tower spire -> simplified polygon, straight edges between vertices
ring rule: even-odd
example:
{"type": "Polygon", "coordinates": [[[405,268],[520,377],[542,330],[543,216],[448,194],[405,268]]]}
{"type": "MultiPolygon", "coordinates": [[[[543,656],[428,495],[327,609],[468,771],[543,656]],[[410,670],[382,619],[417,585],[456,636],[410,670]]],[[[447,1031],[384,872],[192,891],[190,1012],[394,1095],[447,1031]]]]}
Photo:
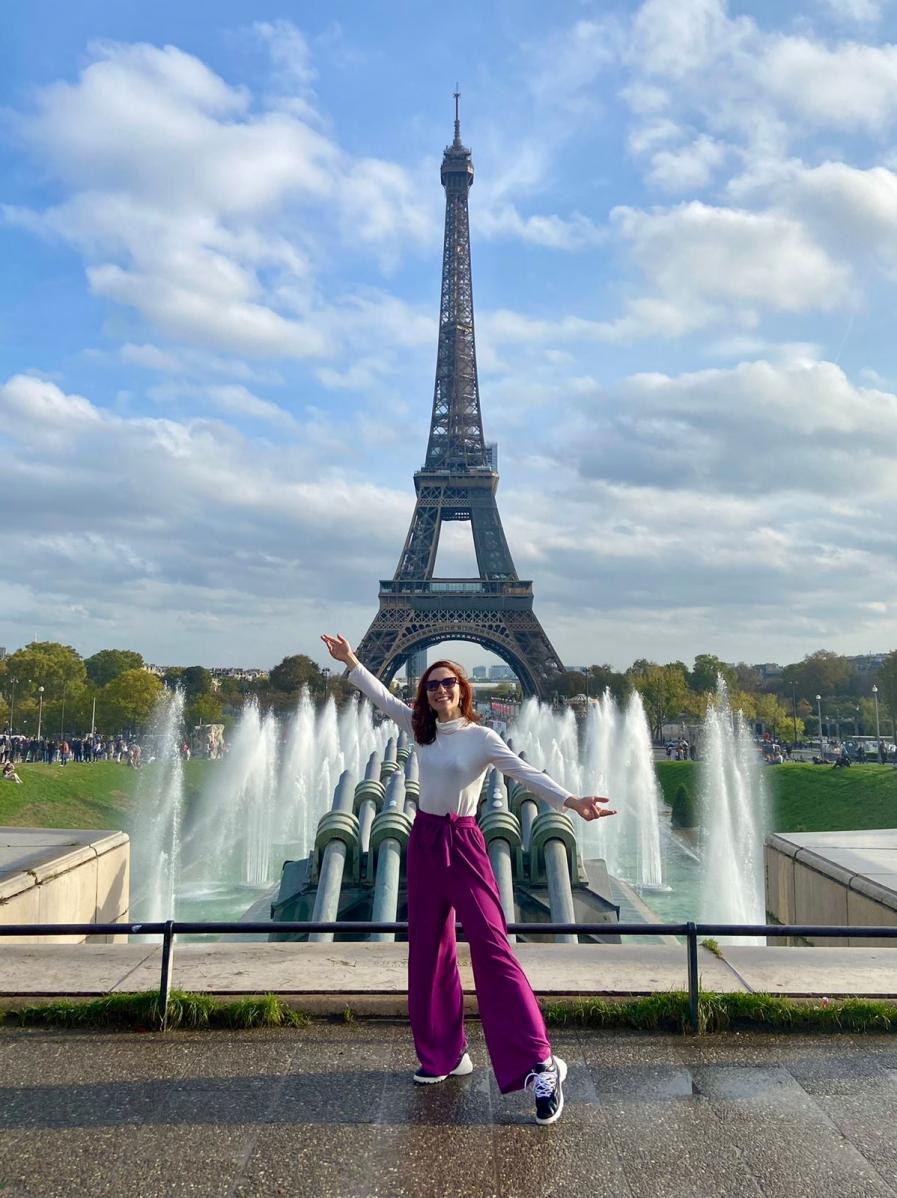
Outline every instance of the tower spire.
{"type": "Polygon", "coordinates": [[[460,111],[459,104],[461,95],[457,81],[456,83],[456,89],[454,93],[455,107],[454,136],[453,146],[457,147],[461,147],[460,126],[460,111]]]}

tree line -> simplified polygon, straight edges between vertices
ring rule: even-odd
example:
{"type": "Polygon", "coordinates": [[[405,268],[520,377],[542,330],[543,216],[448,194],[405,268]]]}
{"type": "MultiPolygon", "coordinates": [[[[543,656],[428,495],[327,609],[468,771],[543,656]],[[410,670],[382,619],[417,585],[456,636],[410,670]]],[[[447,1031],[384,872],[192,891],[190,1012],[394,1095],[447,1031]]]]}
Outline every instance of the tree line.
{"type": "Polygon", "coordinates": [[[255,697],[264,709],[285,710],[294,705],[303,685],[317,698],[331,692],[340,701],[349,688],[341,679],[331,679],[306,655],[288,656],[265,677],[255,681],[226,676],[217,680],[207,668],[197,665],[169,669],[161,676],[148,670],[141,654],[133,650],[105,649],[83,659],[74,647],[56,642],[32,642],[0,661],[0,727],[36,736],[39,724],[43,737],[77,736],[94,728],[106,734],[135,733],[146,723],[163,689],[181,687],[185,696],[185,726],[229,722],[248,698],[255,697]]]}
{"type": "MultiPolygon", "coordinates": [[[[288,655],[265,676],[256,680],[225,676],[217,679],[202,665],[172,668],[161,677],[147,670],[142,655],[132,650],[104,649],[85,659],[71,646],[53,642],[32,642],[0,662],[0,726],[34,735],[40,715],[44,735],[89,732],[95,715],[96,728],[102,732],[135,731],[144,724],[163,688],[182,687],[186,698],[186,725],[226,722],[237,714],[245,701],[254,697],[263,709],[283,713],[294,705],[303,687],[318,701],[330,694],[341,705],[354,688],[305,655],[288,655]]],[[[558,680],[558,695],[567,699],[579,694],[597,697],[607,689],[622,703],[633,689],[640,692],[654,736],[660,740],[664,723],[702,720],[720,675],[727,685],[732,706],[785,739],[818,734],[816,694],[822,696],[823,725],[831,735],[840,723],[842,733],[875,734],[875,707],[872,687],[877,686],[881,732],[897,740],[897,651],[891,652],[876,672],[862,672],[844,656],[821,649],[784,668],[781,675],[765,679],[747,663],[729,664],[710,654],[698,654],[691,669],[682,661],[659,663],[639,658],[624,672],[605,664],[562,674],[558,680]]]]}
{"type": "Polygon", "coordinates": [[[615,671],[608,665],[592,665],[585,671],[568,671],[559,678],[559,692],[564,698],[583,693],[596,698],[607,688],[622,703],[633,688],[640,692],[655,739],[660,740],[664,723],[701,720],[721,676],[726,683],[732,707],[741,709],[746,717],[787,740],[819,735],[818,709],[821,705],[825,735],[857,733],[874,737],[876,730],[874,685],[878,687],[879,724],[882,734],[897,740],[897,650],[889,653],[877,671],[862,671],[846,657],[829,650],[819,650],[783,668],[781,674],[765,678],[748,663],[729,664],[710,654],[698,654],[691,669],[682,660],[662,664],[644,659],[637,660],[624,672],[615,671]]]}

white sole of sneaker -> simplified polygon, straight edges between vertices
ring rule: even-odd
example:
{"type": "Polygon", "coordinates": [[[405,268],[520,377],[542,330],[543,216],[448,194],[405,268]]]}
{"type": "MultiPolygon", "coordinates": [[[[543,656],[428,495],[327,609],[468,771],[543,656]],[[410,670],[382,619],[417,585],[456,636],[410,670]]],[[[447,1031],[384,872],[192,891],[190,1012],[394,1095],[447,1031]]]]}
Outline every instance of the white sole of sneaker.
{"type": "Polygon", "coordinates": [[[557,1109],[548,1119],[541,1119],[537,1116],[535,1120],[537,1124],[545,1126],[553,1123],[558,1120],[563,1110],[564,1105],[563,1084],[567,1075],[567,1067],[566,1063],[562,1058],[554,1057],[556,1063],[558,1068],[558,1072],[560,1091],[560,1101],[557,1109]]]}
{"type": "Polygon", "coordinates": [[[416,1084],[425,1085],[435,1084],[444,1081],[450,1076],[466,1076],[473,1072],[473,1065],[468,1053],[466,1051],[462,1056],[458,1064],[450,1073],[445,1075],[423,1076],[416,1074],[413,1076],[413,1080],[416,1084]]]}

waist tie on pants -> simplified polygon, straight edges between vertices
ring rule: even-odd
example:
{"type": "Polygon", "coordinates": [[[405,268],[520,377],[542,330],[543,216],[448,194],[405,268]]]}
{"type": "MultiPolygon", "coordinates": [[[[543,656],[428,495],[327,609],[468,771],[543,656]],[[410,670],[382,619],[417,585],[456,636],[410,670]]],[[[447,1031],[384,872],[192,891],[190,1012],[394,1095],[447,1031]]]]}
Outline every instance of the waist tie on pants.
{"type": "Polygon", "coordinates": [[[418,1055],[425,1070],[442,1075],[453,1069],[466,1043],[463,1014],[463,995],[457,967],[455,916],[461,921],[470,950],[480,1018],[496,1077],[502,1093],[521,1088],[530,1068],[551,1053],[542,1015],[525,974],[508,942],[505,918],[483,835],[474,816],[462,816],[453,812],[440,816],[417,810],[407,849],[407,878],[409,941],[409,1014],[418,1055]]]}

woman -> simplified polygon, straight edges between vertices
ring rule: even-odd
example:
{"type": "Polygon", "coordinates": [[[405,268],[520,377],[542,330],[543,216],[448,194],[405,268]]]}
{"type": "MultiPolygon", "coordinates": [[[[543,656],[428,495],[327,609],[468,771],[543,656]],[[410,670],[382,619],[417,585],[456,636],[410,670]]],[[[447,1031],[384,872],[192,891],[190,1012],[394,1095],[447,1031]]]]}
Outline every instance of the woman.
{"type": "Polygon", "coordinates": [[[419,802],[407,849],[409,969],[409,1017],[421,1067],[413,1077],[418,1084],[432,1084],[473,1071],[464,1036],[463,999],[456,957],[455,912],[463,925],[469,943],[480,1014],[489,1053],[502,1093],[533,1086],[538,1124],[553,1123],[561,1115],[566,1062],[552,1055],[541,1012],[525,975],[509,945],[499,894],[475,815],[482,782],[490,765],[524,783],[528,789],[556,808],[567,807],[588,821],[614,814],[601,796],[576,797],[515,755],[493,730],[477,726],[480,718],[473,708],[471,688],[460,665],[443,659],[429,666],[420,680],[413,709],[391,694],[358,660],[345,637],[321,636],[332,657],[349,667],[349,680],[415,740],[420,772],[419,802]]]}

